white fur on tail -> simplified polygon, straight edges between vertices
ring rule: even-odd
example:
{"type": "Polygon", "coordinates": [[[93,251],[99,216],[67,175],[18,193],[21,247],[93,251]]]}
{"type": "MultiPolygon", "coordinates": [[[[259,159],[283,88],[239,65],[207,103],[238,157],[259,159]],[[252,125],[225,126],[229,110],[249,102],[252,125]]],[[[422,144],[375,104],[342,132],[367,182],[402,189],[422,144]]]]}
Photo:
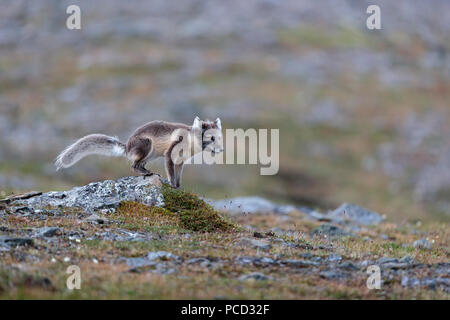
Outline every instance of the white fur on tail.
{"type": "Polygon", "coordinates": [[[125,145],[115,137],[113,137],[101,134],[91,134],[80,139],[68,147],[56,158],[55,165],[57,169],[66,168],[71,166],[83,158],[88,155],[95,154],[107,156],[125,156],[125,145]]]}

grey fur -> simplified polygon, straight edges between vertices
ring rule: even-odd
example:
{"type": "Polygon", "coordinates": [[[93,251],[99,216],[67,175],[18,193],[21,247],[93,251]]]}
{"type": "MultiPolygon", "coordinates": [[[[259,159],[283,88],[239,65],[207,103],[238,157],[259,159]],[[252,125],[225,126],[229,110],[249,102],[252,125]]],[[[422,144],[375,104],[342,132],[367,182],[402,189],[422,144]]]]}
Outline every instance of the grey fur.
{"type": "Polygon", "coordinates": [[[101,134],[91,134],[80,139],[68,147],[56,158],[55,165],[57,169],[66,168],[71,166],[83,158],[88,155],[95,154],[110,156],[125,156],[125,145],[117,139],[117,138],[101,134]]]}

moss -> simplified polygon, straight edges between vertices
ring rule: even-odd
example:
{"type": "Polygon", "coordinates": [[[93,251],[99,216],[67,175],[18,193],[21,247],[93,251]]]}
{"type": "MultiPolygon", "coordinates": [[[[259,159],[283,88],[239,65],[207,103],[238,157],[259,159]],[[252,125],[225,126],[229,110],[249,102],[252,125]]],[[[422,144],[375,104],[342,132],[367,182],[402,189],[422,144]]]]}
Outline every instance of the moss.
{"type": "Polygon", "coordinates": [[[185,229],[197,232],[230,231],[233,230],[237,227],[232,223],[228,221],[223,217],[207,203],[196,195],[192,193],[181,190],[177,190],[165,185],[162,188],[165,204],[165,208],[171,212],[176,212],[179,216],[181,226],[185,229]]]}
{"type": "Polygon", "coordinates": [[[131,201],[126,201],[121,203],[117,211],[117,215],[121,221],[128,229],[135,230],[156,231],[162,233],[168,233],[192,231],[197,232],[229,231],[237,229],[235,225],[228,221],[204,201],[194,194],[180,190],[176,190],[168,186],[162,186],[162,192],[164,196],[165,208],[147,206],[143,204],[131,201]]]}
{"type": "Polygon", "coordinates": [[[141,230],[150,232],[155,231],[162,233],[176,233],[180,226],[177,215],[164,208],[151,206],[148,206],[144,204],[132,201],[125,201],[120,204],[116,213],[123,226],[131,230],[141,230]]]}

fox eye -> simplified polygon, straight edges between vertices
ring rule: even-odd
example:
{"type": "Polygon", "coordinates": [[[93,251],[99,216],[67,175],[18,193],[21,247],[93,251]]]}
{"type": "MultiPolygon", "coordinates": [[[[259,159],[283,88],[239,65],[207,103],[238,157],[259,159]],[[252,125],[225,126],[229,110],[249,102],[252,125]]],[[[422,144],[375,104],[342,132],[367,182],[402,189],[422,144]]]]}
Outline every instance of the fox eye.
{"type": "Polygon", "coordinates": [[[211,141],[215,141],[215,137],[213,136],[211,136],[211,141]]]}

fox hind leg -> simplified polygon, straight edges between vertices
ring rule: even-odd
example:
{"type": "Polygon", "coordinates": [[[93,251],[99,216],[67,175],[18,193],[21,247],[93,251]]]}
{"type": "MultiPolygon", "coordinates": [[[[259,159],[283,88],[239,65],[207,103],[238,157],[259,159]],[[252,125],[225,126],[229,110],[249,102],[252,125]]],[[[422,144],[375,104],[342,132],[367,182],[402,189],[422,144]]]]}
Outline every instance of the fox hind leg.
{"type": "Polygon", "coordinates": [[[132,167],[133,171],[141,175],[149,176],[154,174],[145,168],[145,166],[153,151],[152,143],[150,139],[145,139],[137,137],[135,138],[131,138],[127,145],[127,154],[129,159],[133,161],[132,167]]]}

